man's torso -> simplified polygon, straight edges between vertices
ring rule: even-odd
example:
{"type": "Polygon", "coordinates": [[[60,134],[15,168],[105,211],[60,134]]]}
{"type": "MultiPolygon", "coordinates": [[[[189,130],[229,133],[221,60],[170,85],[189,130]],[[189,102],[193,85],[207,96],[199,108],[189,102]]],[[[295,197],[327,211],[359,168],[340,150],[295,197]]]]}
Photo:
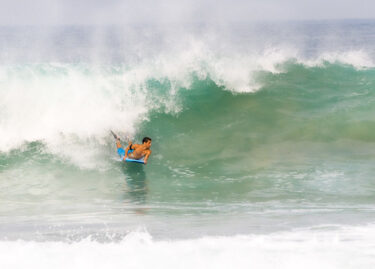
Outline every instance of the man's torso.
{"type": "Polygon", "coordinates": [[[129,157],[133,159],[140,159],[146,155],[147,151],[144,146],[137,144],[133,145],[132,144],[132,148],[135,150],[133,152],[129,153],[129,157]]]}

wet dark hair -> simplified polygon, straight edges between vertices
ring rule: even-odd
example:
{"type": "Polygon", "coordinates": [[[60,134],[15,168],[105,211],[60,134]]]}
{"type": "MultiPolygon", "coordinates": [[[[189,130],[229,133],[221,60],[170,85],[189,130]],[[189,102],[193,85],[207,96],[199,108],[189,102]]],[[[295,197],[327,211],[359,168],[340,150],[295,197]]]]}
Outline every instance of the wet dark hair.
{"type": "Polygon", "coordinates": [[[142,143],[147,143],[147,142],[152,140],[152,139],[148,137],[144,137],[142,141],[142,143]]]}

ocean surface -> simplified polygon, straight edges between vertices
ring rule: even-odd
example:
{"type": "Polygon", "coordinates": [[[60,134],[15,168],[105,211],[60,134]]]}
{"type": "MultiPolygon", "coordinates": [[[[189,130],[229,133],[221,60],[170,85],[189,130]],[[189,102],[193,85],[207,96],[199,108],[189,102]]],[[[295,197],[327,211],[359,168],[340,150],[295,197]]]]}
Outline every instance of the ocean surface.
{"type": "Polygon", "coordinates": [[[374,268],[375,261],[375,21],[352,20],[215,25],[199,24],[179,25],[169,24],[96,27],[82,26],[47,27],[0,27],[0,268],[320,268],[374,268]],[[110,129],[119,134],[124,144],[130,140],[139,144],[144,136],[152,137],[152,154],[147,165],[120,162],[110,129]]]}

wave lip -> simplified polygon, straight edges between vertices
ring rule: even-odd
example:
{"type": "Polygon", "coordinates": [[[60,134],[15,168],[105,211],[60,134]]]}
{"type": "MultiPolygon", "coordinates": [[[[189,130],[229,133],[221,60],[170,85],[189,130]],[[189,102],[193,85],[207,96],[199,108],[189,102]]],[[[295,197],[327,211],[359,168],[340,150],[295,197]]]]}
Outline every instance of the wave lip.
{"type": "Polygon", "coordinates": [[[301,60],[296,60],[308,67],[313,67],[317,66],[322,67],[326,63],[334,64],[338,63],[339,64],[343,64],[352,66],[358,70],[366,69],[375,67],[375,63],[368,53],[362,50],[348,50],[350,51],[338,52],[326,52],[322,53],[317,57],[313,59],[301,60]]]}

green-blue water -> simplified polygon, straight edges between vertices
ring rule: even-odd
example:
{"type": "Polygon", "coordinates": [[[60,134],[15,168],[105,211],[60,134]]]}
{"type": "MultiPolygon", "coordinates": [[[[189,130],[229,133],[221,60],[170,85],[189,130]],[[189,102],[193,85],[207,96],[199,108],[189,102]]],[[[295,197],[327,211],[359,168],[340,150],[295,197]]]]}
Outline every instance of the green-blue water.
{"type": "MultiPolygon", "coordinates": [[[[339,32],[349,31],[357,36],[357,43],[342,38],[341,47],[327,46],[327,29],[333,26],[307,25],[301,29],[289,29],[287,33],[295,32],[294,39],[300,47],[298,52],[286,48],[282,33],[270,39],[271,48],[262,46],[266,34],[255,40],[257,50],[247,50],[245,45],[238,46],[234,37],[252,43],[251,35],[241,28],[233,37],[235,51],[197,39],[172,51],[158,49],[169,42],[155,40],[155,48],[140,55],[134,49],[133,56],[122,61],[119,45],[113,46],[115,61],[95,61],[79,49],[73,51],[66,43],[62,50],[69,52],[65,60],[58,57],[45,61],[51,55],[45,54],[39,62],[31,57],[25,62],[0,55],[5,60],[0,69],[0,240],[76,242],[88,237],[101,242],[121,242],[130,233],[140,229],[160,240],[185,239],[224,235],[241,245],[235,235],[265,235],[272,243],[296,237],[305,248],[311,245],[302,240],[315,236],[314,231],[322,232],[323,239],[338,233],[361,246],[374,243],[362,239],[362,230],[354,232],[355,227],[370,227],[366,232],[372,234],[375,217],[375,167],[375,73],[370,46],[365,40],[371,42],[373,35],[373,22],[364,25],[355,23],[334,28],[339,32]],[[123,137],[123,144],[128,139],[139,143],[144,135],[152,138],[152,154],[147,165],[120,162],[110,129],[123,137]],[[305,32],[317,34],[318,41],[312,42],[305,32]]],[[[347,246],[342,244],[338,255],[343,259],[347,246]]]]}
{"type": "MultiPolygon", "coordinates": [[[[100,143],[96,138],[81,139],[76,137],[63,138],[67,148],[72,147],[72,152],[67,154],[59,144],[51,146],[42,140],[26,142],[20,147],[1,154],[2,213],[5,223],[37,221],[44,217],[47,221],[68,223],[75,221],[87,223],[87,219],[100,224],[107,218],[127,222],[138,214],[157,220],[171,217],[191,219],[199,218],[203,215],[208,218],[225,218],[234,214],[237,225],[254,222],[252,214],[260,214],[265,223],[254,230],[262,230],[271,223],[274,229],[281,225],[269,219],[276,217],[297,226],[302,225],[316,215],[314,222],[369,222],[374,200],[373,164],[375,135],[372,117],[374,108],[374,69],[355,70],[352,66],[328,63],[319,67],[307,67],[291,62],[284,65],[285,72],[278,74],[263,72],[258,74],[258,80],[264,84],[261,89],[253,93],[234,93],[216,84],[209,78],[202,80],[195,78],[189,88],[181,88],[173,98],[180,107],[179,111],[168,113],[163,109],[154,109],[148,112],[147,120],[137,122],[134,139],[139,142],[144,134],[153,138],[152,155],[148,166],[120,163],[115,152],[115,144],[107,129],[100,143]],[[336,219],[339,212],[345,216],[345,220],[336,219]],[[298,211],[294,219],[294,211],[298,211]]],[[[148,86],[153,94],[168,90],[168,85],[150,80],[148,86]]],[[[122,127],[114,125],[114,130],[121,132],[122,127]]],[[[247,232],[247,228],[235,232],[247,232]]]]}

